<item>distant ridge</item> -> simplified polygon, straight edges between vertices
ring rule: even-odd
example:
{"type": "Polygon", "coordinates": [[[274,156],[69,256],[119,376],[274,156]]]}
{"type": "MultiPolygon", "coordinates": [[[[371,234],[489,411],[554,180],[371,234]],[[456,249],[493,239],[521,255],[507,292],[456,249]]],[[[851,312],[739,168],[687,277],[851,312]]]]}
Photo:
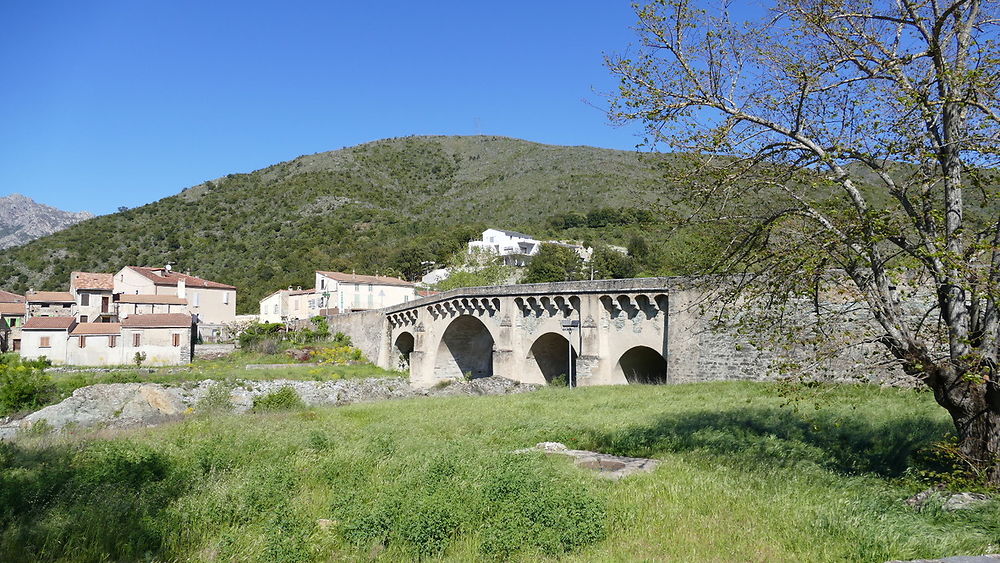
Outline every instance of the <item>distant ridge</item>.
{"type": "Polygon", "coordinates": [[[0,249],[22,245],[32,240],[52,234],[87,219],[95,217],[90,212],[69,212],[36,202],[29,197],[16,193],[6,196],[0,197],[0,249]]]}

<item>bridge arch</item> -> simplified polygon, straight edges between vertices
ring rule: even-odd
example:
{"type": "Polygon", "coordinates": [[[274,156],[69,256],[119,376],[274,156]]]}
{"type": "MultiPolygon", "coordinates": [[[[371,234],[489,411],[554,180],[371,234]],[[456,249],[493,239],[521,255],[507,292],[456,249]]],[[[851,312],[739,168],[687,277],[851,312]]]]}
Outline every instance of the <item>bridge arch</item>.
{"type": "Polygon", "coordinates": [[[630,384],[662,384],[667,382],[667,363],[664,357],[657,351],[646,346],[635,346],[626,351],[619,359],[615,367],[615,374],[619,379],[623,379],[630,384]]]}
{"type": "Polygon", "coordinates": [[[413,351],[415,347],[415,339],[413,334],[403,330],[396,338],[393,345],[393,352],[395,356],[397,369],[404,370],[409,370],[410,364],[410,355],[413,351]]]}
{"type": "Polygon", "coordinates": [[[572,361],[569,357],[571,344],[566,337],[561,334],[553,332],[548,332],[538,337],[534,342],[529,351],[525,368],[528,381],[534,381],[552,384],[555,378],[570,376],[576,381],[576,364],[578,352],[574,347],[572,351],[572,361]]]}
{"type": "Polygon", "coordinates": [[[434,371],[434,380],[450,378],[455,379],[488,377],[493,375],[493,349],[495,341],[488,328],[478,318],[468,315],[461,315],[451,321],[442,336],[437,350],[434,371]]]}

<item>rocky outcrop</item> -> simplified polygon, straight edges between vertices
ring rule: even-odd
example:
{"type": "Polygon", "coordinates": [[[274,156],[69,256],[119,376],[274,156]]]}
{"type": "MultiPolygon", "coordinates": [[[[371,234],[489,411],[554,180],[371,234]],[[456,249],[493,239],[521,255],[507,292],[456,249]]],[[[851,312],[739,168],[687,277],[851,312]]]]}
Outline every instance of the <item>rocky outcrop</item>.
{"type": "Polygon", "coordinates": [[[101,384],[79,388],[68,398],[57,404],[46,407],[18,420],[0,421],[0,440],[9,440],[30,429],[59,430],[66,428],[124,428],[155,425],[208,409],[219,410],[218,397],[229,397],[224,409],[237,413],[245,413],[253,407],[254,399],[290,386],[307,406],[337,405],[428,396],[502,395],[532,391],[539,387],[495,377],[463,382],[455,382],[441,388],[417,389],[401,378],[375,378],[316,382],[287,380],[219,382],[207,380],[176,386],[145,383],[101,384]]]}
{"type": "Polygon", "coordinates": [[[12,194],[0,198],[0,249],[17,246],[38,238],[57,232],[81,221],[94,217],[90,212],[82,212],[78,213],[63,211],[53,207],[37,203],[31,199],[20,194],[12,194]]]}

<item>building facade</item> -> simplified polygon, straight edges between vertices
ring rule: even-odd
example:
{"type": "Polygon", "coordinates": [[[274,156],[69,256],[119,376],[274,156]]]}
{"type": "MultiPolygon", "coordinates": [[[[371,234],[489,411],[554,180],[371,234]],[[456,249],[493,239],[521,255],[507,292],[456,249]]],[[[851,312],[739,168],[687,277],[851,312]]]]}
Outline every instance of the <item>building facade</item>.
{"type": "Polygon", "coordinates": [[[3,334],[0,338],[0,353],[9,352],[19,352],[21,345],[21,336],[26,314],[26,305],[24,296],[0,290],[0,321],[4,325],[3,334]]]}
{"type": "Polygon", "coordinates": [[[198,328],[198,336],[205,340],[214,340],[223,335],[225,325],[236,322],[236,287],[215,282],[187,274],[173,271],[170,267],[156,268],[129,266],[114,274],[114,293],[126,295],[146,295],[173,296],[186,301],[187,312],[196,317],[198,328]]]}
{"type": "Polygon", "coordinates": [[[72,272],[70,279],[70,289],[69,293],[73,296],[75,304],[75,315],[79,323],[116,322],[117,316],[113,301],[113,273],[72,272]]]}
{"type": "Polygon", "coordinates": [[[411,301],[416,298],[415,285],[399,278],[387,276],[376,276],[349,274],[340,272],[318,271],[315,274],[315,287],[317,314],[326,314],[382,308],[411,301]]]}
{"type": "Polygon", "coordinates": [[[56,365],[103,366],[126,365],[135,363],[137,353],[143,365],[157,366],[186,364],[192,360],[194,330],[193,317],[186,313],[171,314],[130,315],[120,323],[78,323],[74,317],[37,317],[29,319],[24,327],[21,355],[28,359],[47,358],[56,365]]]}

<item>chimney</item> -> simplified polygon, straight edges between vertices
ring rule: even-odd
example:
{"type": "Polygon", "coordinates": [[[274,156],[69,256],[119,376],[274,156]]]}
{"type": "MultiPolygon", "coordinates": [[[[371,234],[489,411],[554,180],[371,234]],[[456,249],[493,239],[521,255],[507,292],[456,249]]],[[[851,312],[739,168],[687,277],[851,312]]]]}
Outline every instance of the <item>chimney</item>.
{"type": "Polygon", "coordinates": [[[186,285],[184,279],[179,279],[177,285],[177,297],[184,299],[186,298],[186,285]]]}

